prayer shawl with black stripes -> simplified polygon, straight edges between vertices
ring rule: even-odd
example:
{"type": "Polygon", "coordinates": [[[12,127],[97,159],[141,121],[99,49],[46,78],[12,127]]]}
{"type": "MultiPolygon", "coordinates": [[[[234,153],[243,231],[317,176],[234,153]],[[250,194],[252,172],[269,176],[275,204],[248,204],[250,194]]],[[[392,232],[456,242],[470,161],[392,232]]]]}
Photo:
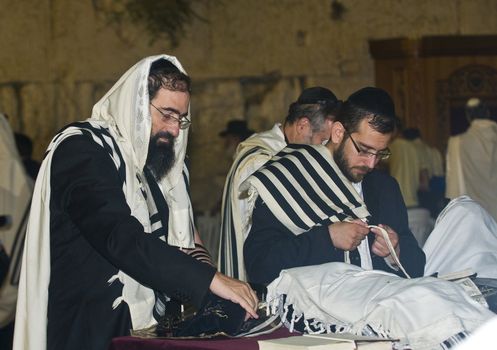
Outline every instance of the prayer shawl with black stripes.
{"type": "MultiPolygon", "coordinates": [[[[144,197],[143,174],[151,131],[151,117],[149,108],[148,83],[148,76],[151,64],[158,59],[167,59],[184,72],[178,60],[173,56],[160,55],[145,58],[127,71],[100,101],[94,106],[91,117],[87,122],[89,127],[84,129],[73,126],[67,128],[54,138],[48,148],[36,182],[26,238],[19,290],[15,329],[14,350],[42,350],[46,349],[48,288],[50,277],[50,169],[54,151],[63,139],[88,131],[95,142],[108,151],[110,156],[123,179],[123,192],[132,214],[143,226],[146,232],[151,232],[153,228],[150,219],[151,212],[144,197]]],[[[169,208],[168,231],[167,241],[169,245],[185,248],[194,248],[193,212],[183,173],[188,131],[181,130],[175,141],[176,161],[167,176],[158,183],[169,208]]],[[[156,301],[154,292],[136,281],[121,271],[114,276],[109,276],[109,281],[119,279],[123,285],[122,296],[116,299],[111,307],[117,307],[122,300],[128,304],[133,329],[145,328],[155,323],[152,312],[156,301]]]]}
{"type": "Polygon", "coordinates": [[[223,195],[218,265],[221,272],[229,276],[245,281],[246,275],[243,258],[243,245],[251,225],[251,210],[249,213],[249,205],[247,193],[239,189],[240,185],[250,176],[287,145],[280,123],[276,123],[273,128],[267,131],[255,134],[239,144],[237,148],[235,159],[226,179],[223,195]]]}
{"type": "Polygon", "coordinates": [[[289,145],[274,157],[262,168],[246,180],[242,187],[249,189],[251,200],[253,204],[259,195],[277,219],[296,235],[303,233],[315,226],[322,225],[328,225],[332,223],[352,219],[367,219],[370,215],[362,199],[352,185],[350,181],[346,179],[334,161],[332,156],[327,147],[319,145],[289,145]]]}
{"type": "Polygon", "coordinates": [[[0,215],[7,215],[9,223],[5,226],[0,228],[0,241],[10,259],[9,269],[6,278],[0,288],[0,328],[5,327],[14,320],[16,307],[17,293],[21,263],[22,253],[29,209],[33,187],[32,181],[26,173],[16,147],[14,136],[6,118],[0,112],[0,215]]]}

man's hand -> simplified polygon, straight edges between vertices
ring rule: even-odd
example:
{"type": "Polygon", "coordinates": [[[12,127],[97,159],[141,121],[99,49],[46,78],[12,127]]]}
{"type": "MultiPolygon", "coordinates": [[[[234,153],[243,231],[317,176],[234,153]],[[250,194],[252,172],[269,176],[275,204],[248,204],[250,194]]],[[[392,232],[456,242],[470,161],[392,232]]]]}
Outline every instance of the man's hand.
{"type": "Polygon", "coordinates": [[[237,280],[217,272],[216,273],[210,285],[210,291],[220,297],[231,301],[240,305],[248,314],[250,316],[254,318],[258,318],[257,312],[258,304],[258,299],[255,292],[251,288],[248,283],[237,280]]]}
{"type": "Polygon", "coordinates": [[[350,222],[340,222],[332,224],[328,226],[328,230],[333,244],[336,248],[348,251],[355,249],[359,245],[369,232],[369,227],[368,229],[367,224],[360,220],[357,219],[350,222]]]}
{"type": "MultiPolygon", "coordinates": [[[[375,235],[375,239],[372,245],[372,252],[376,255],[382,257],[390,257],[390,252],[387,243],[383,237],[380,231],[376,228],[371,228],[371,230],[375,235]]],[[[384,229],[385,229],[398,257],[400,253],[399,240],[397,233],[391,228],[386,225],[378,225],[384,229]]],[[[390,261],[393,263],[393,260],[390,261]]]]}

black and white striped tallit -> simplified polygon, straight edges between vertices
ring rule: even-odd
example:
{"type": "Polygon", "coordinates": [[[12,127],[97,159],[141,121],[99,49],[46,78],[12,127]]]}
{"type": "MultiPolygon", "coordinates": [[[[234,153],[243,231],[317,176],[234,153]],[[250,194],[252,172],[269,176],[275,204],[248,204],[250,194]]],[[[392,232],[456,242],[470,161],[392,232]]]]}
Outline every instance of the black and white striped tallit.
{"type": "Polygon", "coordinates": [[[249,212],[249,200],[245,191],[240,191],[240,186],[245,180],[286,146],[285,136],[282,130],[282,125],[278,123],[269,130],[255,134],[238,145],[234,161],[227,176],[223,192],[222,213],[218,262],[219,269],[222,273],[240,280],[246,281],[247,279],[243,258],[243,245],[251,226],[251,212],[249,212]]]}
{"type": "MultiPolygon", "coordinates": [[[[109,145],[113,153],[118,150],[123,158],[111,156],[118,170],[123,176],[123,192],[132,215],[141,223],[147,233],[151,232],[150,212],[143,195],[143,171],[147,157],[149,141],[152,128],[148,90],[148,76],[152,63],[160,59],[166,59],[186,74],[180,63],[174,56],[158,55],[144,58],[129,69],[93,107],[91,118],[87,120],[95,127],[101,127],[107,130],[111,140],[107,140],[105,135],[101,140],[96,134],[94,140],[105,148],[109,145]]],[[[14,349],[33,350],[44,350],[46,346],[46,337],[48,290],[50,278],[50,227],[49,223],[50,211],[49,205],[50,191],[50,167],[54,148],[62,139],[58,138],[53,140],[49,150],[41,166],[35,187],[28,226],[20,280],[16,317],[14,349]]],[[[167,244],[181,248],[194,248],[193,212],[187,187],[183,178],[185,169],[184,161],[188,139],[188,130],[181,130],[174,141],[175,161],[169,173],[160,181],[159,185],[169,209],[167,244]]],[[[133,329],[146,328],[156,323],[152,313],[156,299],[153,291],[146,286],[142,285],[120,270],[116,275],[110,276],[109,283],[117,279],[123,283],[122,295],[116,299],[111,307],[116,307],[123,301],[128,305],[133,329]]],[[[81,134],[81,130],[67,129],[63,132],[73,132],[81,134]]]]}
{"type": "Polygon", "coordinates": [[[317,225],[327,225],[331,223],[353,219],[367,219],[370,215],[362,199],[337,166],[330,152],[325,146],[317,145],[289,145],[280,152],[261,169],[248,178],[243,187],[248,188],[251,196],[251,202],[255,204],[255,200],[259,195],[276,218],[292,232],[297,235],[307,231],[317,225]]]}

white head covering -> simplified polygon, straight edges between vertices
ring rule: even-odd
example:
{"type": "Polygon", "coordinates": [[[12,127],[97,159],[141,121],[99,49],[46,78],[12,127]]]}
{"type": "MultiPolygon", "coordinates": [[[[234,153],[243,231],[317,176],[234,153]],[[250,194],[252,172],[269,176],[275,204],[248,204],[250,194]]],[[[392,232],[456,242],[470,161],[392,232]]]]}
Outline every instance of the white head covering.
{"type": "MultiPolygon", "coordinates": [[[[87,121],[96,127],[100,126],[107,128],[117,144],[125,162],[126,180],[123,190],[131,212],[142,224],[146,233],[151,231],[149,212],[137,177],[143,177],[143,170],[148,152],[148,145],[151,132],[151,120],[148,91],[148,75],[152,63],[160,59],[168,60],[184,72],[182,67],[175,57],[164,55],[159,55],[143,59],[128,70],[99,102],[93,108],[92,117],[87,121]]],[[[14,349],[44,350],[46,346],[48,291],[50,277],[50,176],[51,161],[55,148],[68,136],[81,134],[79,127],[71,126],[55,137],[49,146],[36,182],[28,227],[19,288],[15,330],[14,349]]],[[[159,183],[169,207],[168,243],[173,246],[194,248],[193,228],[193,215],[186,184],[182,175],[187,142],[187,130],[181,130],[175,142],[176,161],[167,176],[159,183]]],[[[109,276],[109,283],[118,278],[123,284],[122,295],[115,300],[112,307],[116,307],[124,300],[129,306],[133,329],[145,328],[155,323],[152,312],[155,301],[154,291],[142,285],[120,270],[115,276],[109,276]]],[[[118,168],[120,160],[112,158],[118,168]]]]}
{"type": "MultiPolygon", "coordinates": [[[[178,60],[174,56],[160,55],[145,58],[130,68],[108,92],[95,104],[90,121],[96,121],[109,128],[122,152],[128,168],[133,164],[135,173],[141,173],[146,162],[151,129],[150,100],[148,94],[148,76],[152,63],[160,59],[170,60],[181,72],[186,73],[178,60]]],[[[175,163],[164,179],[159,182],[170,210],[169,221],[168,244],[186,248],[194,248],[192,225],[193,213],[188,193],[182,175],[188,137],[188,129],[181,129],[175,141],[175,163]]]]}

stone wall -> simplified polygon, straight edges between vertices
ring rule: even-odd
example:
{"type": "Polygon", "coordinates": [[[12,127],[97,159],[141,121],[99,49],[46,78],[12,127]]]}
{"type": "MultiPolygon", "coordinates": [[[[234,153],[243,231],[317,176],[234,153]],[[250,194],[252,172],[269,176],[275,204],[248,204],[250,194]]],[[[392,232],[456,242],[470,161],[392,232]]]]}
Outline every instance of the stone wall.
{"type": "Polygon", "coordinates": [[[206,21],[197,20],[189,26],[185,37],[177,48],[171,49],[166,41],[157,41],[152,46],[144,30],[127,22],[118,27],[108,25],[101,10],[116,5],[112,0],[85,0],[75,1],[53,0],[0,0],[0,110],[9,114],[13,128],[31,136],[36,144],[35,158],[40,159],[52,135],[66,123],[88,117],[92,106],[124,71],[144,56],[162,52],[177,56],[194,80],[192,107],[194,124],[192,128],[189,153],[192,161],[192,194],[197,210],[209,210],[220,197],[224,178],[230,162],[217,135],[231,117],[244,116],[256,131],[269,128],[273,123],[284,118],[288,104],[295,99],[302,87],[314,85],[328,86],[342,99],[361,86],[374,84],[374,66],[368,51],[368,39],[450,34],[497,34],[497,0],[339,0],[346,9],[340,20],[332,19],[332,0],[240,0],[196,1],[195,9],[206,21]]]}

